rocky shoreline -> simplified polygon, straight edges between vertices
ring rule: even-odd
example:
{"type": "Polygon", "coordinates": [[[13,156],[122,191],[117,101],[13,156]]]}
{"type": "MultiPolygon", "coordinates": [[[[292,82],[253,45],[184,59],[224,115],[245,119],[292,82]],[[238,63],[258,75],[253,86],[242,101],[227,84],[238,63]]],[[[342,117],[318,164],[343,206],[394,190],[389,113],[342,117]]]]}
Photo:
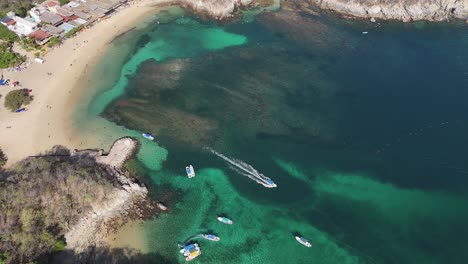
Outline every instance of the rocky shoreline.
{"type": "Polygon", "coordinates": [[[132,138],[127,137],[116,140],[108,154],[103,154],[102,150],[91,150],[75,151],[72,155],[89,155],[94,156],[96,162],[105,168],[109,174],[115,176],[119,183],[119,186],[113,189],[110,193],[106,194],[108,198],[105,203],[95,203],[91,205],[92,210],[80,219],[79,223],[69,229],[65,236],[67,248],[72,250],[76,253],[81,253],[87,251],[89,247],[101,247],[106,246],[106,237],[112,232],[129,220],[147,218],[152,216],[156,210],[155,204],[147,197],[148,191],[146,187],[138,183],[127,174],[122,171],[124,163],[136,153],[138,146],[138,141],[132,138]]]}
{"type": "Polygon", "coordinates": [[[311,5],[324,10],[333,11],[345,16],[370,19],[372,22],[377,19],[386,20],[397,20],[405,22],[424,20],[429,21],[445,21],[454,18],[468,21],[468,1],[464,0],[303,0],[299,1],[295,0],[284,0],[285,5],[293,6],[297,9],[309,9],[311,5]]]}
{"type": "Polygon", "coordinates": [[[177,5],[185,8],[193,10],[201,15],[205,14],[210,17],[220,20],[233,17],[233,14],[237,8],[244,6],[248,6],[252,4],[256,0],[155,0],[152,2],[156,5],[161,6],[177,5]]]}

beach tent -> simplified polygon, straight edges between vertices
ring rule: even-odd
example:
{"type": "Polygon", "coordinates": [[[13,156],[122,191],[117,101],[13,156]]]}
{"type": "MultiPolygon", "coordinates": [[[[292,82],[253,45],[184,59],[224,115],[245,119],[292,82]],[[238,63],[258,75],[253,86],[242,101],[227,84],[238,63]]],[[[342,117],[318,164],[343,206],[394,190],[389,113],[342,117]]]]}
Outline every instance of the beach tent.
{"type": "Polygon", "coordinates": [[[0,79],[0,85],[7,85],[8,84],[8,80],[2,79],[0,79]]]}

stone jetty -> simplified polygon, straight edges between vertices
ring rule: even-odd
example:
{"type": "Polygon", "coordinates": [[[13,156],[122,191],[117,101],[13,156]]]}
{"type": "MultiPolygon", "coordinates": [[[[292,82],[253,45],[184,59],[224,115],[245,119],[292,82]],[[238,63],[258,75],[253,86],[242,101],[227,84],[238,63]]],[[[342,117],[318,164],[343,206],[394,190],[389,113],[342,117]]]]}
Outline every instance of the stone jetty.
{"type": "Polygon", "coordinates": [[[136,151],[138,147],[138,141],[132,138],[128,137],[124,137],[114,142],[108,154],[102,154],[96,157],[96,160],[99,164],[106,165],[112,168],[121,169],[126,161],[133,156],[136,151]]]}

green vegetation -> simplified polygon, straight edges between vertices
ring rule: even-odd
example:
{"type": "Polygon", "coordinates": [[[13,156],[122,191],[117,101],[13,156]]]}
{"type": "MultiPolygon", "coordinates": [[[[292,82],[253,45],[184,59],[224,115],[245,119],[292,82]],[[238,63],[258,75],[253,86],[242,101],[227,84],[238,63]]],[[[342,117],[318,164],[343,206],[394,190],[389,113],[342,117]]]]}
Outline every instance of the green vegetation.
{"type": "Polygon", "coordinates": [[[26,37],[22,39],[22,44],[21,42],[23,49],[25,49],[27,51],[31,51],[37,48],[35,43],[32,38],[26,37]]]}
{"type": "Polygon", "coordinates": [[[70,0],[59,0],[60,5],[64,5],[70,2],[70,0]]]}
{"type": "Polygon", "coordinates": [[[84,197],[93,197],[94,202],[101,202],[106,199],[106,195],[118,184],[115,178],[108,174],[105,169],[97,165],[93,159],[87,155],[75,156],[56,156],[70,153],[66,148],[57,146],[49,154],[53,156],[39,157],[30,157],[18,163],[14,168],[0,173],[0,194],[0,232],[1,236],[0,247],[2,254],[0,252],[0,263],[27,263],[34,260],[40,263],[47,263],[43,258],[50,253],[64,250],[65,244],[62,238],[65,232],[91,209],[89,201],[84,197]]]}
{"type": "Polygon", "coordinates": [[[81,26],[73,28],[73,29],[66,33],[64,37],[68,38],[74,35],[82,29],[83,29],[83,25],[81,25],[81,26]]]}
{"type": "Polygon", "coordinates": [[[0,24],[0,39],[6,42],[13,42],[18,40],[19,39],[17,35],[6,27],[6,26],[0,24]]]}
{"type": "Polygon", "coordinates": [[[21,63],[25,61],[25,57],[22,56],[12,51],[11,50],[11,44],[9,43],[1,43],[0,46],[0,68],[6,68],[14,66],[21,63]]]}
{"type": "Polygon", "coordinates": [[[33,97],[29,95],[28,95],[22,90],[13,90],[8,93],[5,98],[5,107],[13,112],[14,111],[24,105],[26,105],[30,103],[33,99],[33,97]]]}
{"type": "Polygon", "coordinates": [[[53,47],[60,43],[60,39],[56,36],[52,36],[54,37],[50,38],[49,42],[47,44],[48,47],[53,47]]]}
{"type": "Polygon", "coordinates": [[[12,11],[18,16],[23,17],[25,17],[30,9],[33,7],[32,0],[17,0],[13,1],[5,0],[0,0],[0,14],[3,18],[5,16],[7,12],[12,11]]]}
{"type": "Polygon", "coordinates": [[[4,152],[0,149],[0,168],[4,166],[8,159],[4,152]]]}
{"type": "Polygon", "coordinates": [[[6,264],[10,262],[11,260],[11,256],[8,252],[4,252],[0,254],[0,264],[6,264]]]}

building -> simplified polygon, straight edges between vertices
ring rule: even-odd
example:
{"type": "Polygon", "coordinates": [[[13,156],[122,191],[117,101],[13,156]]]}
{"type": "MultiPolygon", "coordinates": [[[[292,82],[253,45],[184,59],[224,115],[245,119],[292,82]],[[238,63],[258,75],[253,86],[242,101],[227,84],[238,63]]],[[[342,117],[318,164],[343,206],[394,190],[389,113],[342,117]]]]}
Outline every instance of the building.
{"type": "Polygon", "coordinates": [[[60,7],[57,2],[53,1],[48,1],[46,5],[48,9],[52,12],[56,13],[56,8],[59,7],[60,7]]]}
{"type": "Polygon", "coordinates": [[[58,36],[64,31],[64,30],[55,26],[49,25],[50,24],[46,24],[42,26],[41,29],[42,30],[46,32],[51,35],[58,36]]]}
{"type": "Polygon", "coordinates": [[[45,32],[41,30],[37,30],[28,35],[30,37],[37,43],[35,44],[42,45],[46,43],[50,40],[51,36],[51,35],[46,32],[45,32]]]}
{"type": "Polygon", "coordinates": [[[51,12],[47,11],[45,11],[39,16],[40,20],[41,21],[47,24],[49,24],[55,26],[61,25],[60,24],[64,21],[62,17],[51,12]]]}
{"type": "Polygon", "coordinates": [[[58,27],[63,30],[62,35],[64,35],[70,31],[74,28],[75,28],[75,26],[69,23],[65,22],[63,23],[58,27]]]}
{"type": "Polygon", "coordinates": [[[24,35],[26,36],[30,34],[37,29],[38,24],[34,22],[28,20],[17,16],[15,16],[14,21],[15,19],[16,23],[13,31],[19,35],[24,35]]]}
{"type": "Polygon", "coordinates": [[[2,24],[6,26],[7,26],[8,23],[13,20],[14,19],[12,19],[8,17],[5,17],[1,19],[0,22],[2,24]]]}

